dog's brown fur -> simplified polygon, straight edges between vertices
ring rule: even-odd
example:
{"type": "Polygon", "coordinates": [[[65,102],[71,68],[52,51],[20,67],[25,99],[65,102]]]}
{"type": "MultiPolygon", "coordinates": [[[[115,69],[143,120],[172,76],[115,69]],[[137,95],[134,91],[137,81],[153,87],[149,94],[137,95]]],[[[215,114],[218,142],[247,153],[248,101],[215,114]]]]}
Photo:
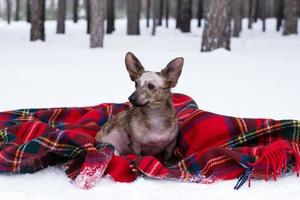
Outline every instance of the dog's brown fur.
{"type": "Polygon", "coordinates": [[[131,80],[136,82],[136,90],[129,98],[133,105],[131,108],[118,114],[107,122],[96,136],[97,141],[112,143],[116,149],[116,154],[123,155],[133,153],[137,155],[156,155],[162,152],[165,152],[165,158],[167,161],[171,157],[175,147],[178,129],[178,124],[174,107],[171,98],[171,88],[175,86],[180,75],[183,64],[183,58],[177,58],[170,62],[165,69],[158,73],[150,72],[145,72],[144,69],[139,61],[130,51],[125,58],[125,63],[130,76],[131,80]],[[155,88],[148,89],[150,83],[155,88]]]}

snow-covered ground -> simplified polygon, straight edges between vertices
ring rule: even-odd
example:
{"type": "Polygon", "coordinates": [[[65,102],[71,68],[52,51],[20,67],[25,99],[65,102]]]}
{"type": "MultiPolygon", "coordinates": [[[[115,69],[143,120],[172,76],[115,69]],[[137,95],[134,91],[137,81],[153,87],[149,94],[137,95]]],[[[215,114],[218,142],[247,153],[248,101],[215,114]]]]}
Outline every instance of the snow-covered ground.
{"type": "MultiPolygon", "coordinates": [[[[119,19],[116,23],[117,30],[114,34],[105,36],[105,49],[89,49],[89,38],[85,33],[85,24],[82,20],[78,25],[68,21],[66,28],[66,35],[55,35],[55,22],[46,22],[46,42],[29,42],[29,25],[24,22],[13,23],[9,26],[2,21],[0,27],[0,111],[29,107],[80,106],[93,105],[103,102],[124,102],[134,88],[125,69],[124,62],[124,56],[127,51],[133,51],[148,70],[160,70],[174,57],[181,56],[185,57],[185,65],[178,84],[174,91],[188,94],[196,100],[200,108],[206,110],[223,114],[244,117],[268,117],[277,119],[286,118],[300,119],[300,35],[284,37],[279,33],[275,32],[275,20],[268,20],[267,33],[261,33],[261,23],[254,24],[254,30],[245,29],[241,37],[237,39],[232,39],[232,51],[218,50],[211,53],[199,53],[202,29],[195,28],[197,22],[193,21],[192,33],[183,34],[174,29],[174,20],[170,29],[158,28],[155,38],[150,35],[151,29],[146,29],[144,21],[141,22],[142,36],[126,36],[126,22],[119,19]]],[[[300,195],[299,180],[295,175],[281,178],[278,182],[254,181],[251,188],[243,186],[239,191],[232,190],[237,180],[216,183],[211,185],[207,185],[140,179],[133,183],[115,183],[107,178],[103,179],[96,187],[88,191],[81,190],[70,184],[63,171],[58,167],[52,167],[31,175],[0,175],[0,199],[33,200],[42,199],[46,200],[61,199],[84,200],[105,199],[128,199],[135,200],[154,199],[158,200],[175,199],[245,199],[279,199],[296,197],[300,195]]]]}

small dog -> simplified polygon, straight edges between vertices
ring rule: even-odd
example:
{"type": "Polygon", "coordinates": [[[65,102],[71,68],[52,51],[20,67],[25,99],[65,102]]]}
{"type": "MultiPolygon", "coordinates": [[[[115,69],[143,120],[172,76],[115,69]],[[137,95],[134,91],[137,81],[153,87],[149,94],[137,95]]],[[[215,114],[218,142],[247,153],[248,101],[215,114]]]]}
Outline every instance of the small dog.
{"type": "Polygon", "coordinates": [[[135,84],[136,90],[130,95],[129,100],[133,106],[127,110],[119,113],[107,122],[100,131],[96,134],[96,140],[102,142],[111,143],[115,148],[115,154],[118,155],[134,154],[143,156],[150,155],[157,155],[164,152],[164,157],[165,161],[170,159],[175,149],[178,132],[178,122],[176,118],[176,114],[171,99],[171,88],[175,87],[182,70],[184,59],[180,57],[173,60],[160,72],[155,72],[145,71],[139,60],[135,57],[133,53],[129,52],[126,54],[125,61],[126,67],[131,79],[135,84]]]}

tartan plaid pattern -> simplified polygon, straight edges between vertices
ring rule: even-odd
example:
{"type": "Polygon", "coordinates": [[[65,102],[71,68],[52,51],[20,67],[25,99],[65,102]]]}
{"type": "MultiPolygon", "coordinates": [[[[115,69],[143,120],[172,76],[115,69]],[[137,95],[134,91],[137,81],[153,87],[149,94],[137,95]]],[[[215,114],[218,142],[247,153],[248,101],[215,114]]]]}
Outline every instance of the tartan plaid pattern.
{"type": "Polygon", "coordinates": [[[226,180],[240,177],[236,188],[240,187],[246,180],[250,180],[252,177],[268,179],[272,177],[276,180],[282,173],[295,172],[299,175],[300,161],[299,141],[300,137],[300,121],[292,120],[250,119],[225,116],[216,114],[198,109],[196,103],[188,96],[181,94],[173,94],[173,102],[176,109],[179,126],[178,146],[174,154],[174,163],[170,166],[166,167],[159,157],[148,156],[140,157],[134,155],[120,156],[113,155],[113,146],[109,144],[96,143],[95,136],[105,122],[116,114],[129,108],[130,103],[116,104],[108,103],[90,107],[81,107],[38,109],[24,109],[0,113],[0,173],[32,173],[52,165],[62,164],[68,177],[80,188],[88,189],[94,186],[103,175],[110,175],[115,181],[128,182],[134,181],[138,176],[145,176],[158,179],[167,179],[205,183],[211,183],[217,180],[226,180]]]}

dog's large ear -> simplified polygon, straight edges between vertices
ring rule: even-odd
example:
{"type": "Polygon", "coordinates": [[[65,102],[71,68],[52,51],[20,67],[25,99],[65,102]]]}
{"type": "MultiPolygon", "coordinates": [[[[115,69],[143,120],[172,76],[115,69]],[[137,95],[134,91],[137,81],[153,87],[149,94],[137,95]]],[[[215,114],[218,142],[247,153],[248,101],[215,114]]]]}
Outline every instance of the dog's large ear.
{"type": "Polygon", "coordinates": [[[129,52],[128,52],[125,57],[125,64],[128,72],[132,81],[135,81],[143,74],[144,70],[143,66],[142,65],[138,59],[137,59],[133,53],[129,52]]]}
{"type": "Polygon", "coordinates": [[[164,76],[166,80],[167,84],[167,87],[172,88],[176,86],[178,79],[181,73],[184,62],[184,59],[181,57],[177,58],[176,58],[170,62],[168,64],[161,72],[162,76],[164,76]]]}

